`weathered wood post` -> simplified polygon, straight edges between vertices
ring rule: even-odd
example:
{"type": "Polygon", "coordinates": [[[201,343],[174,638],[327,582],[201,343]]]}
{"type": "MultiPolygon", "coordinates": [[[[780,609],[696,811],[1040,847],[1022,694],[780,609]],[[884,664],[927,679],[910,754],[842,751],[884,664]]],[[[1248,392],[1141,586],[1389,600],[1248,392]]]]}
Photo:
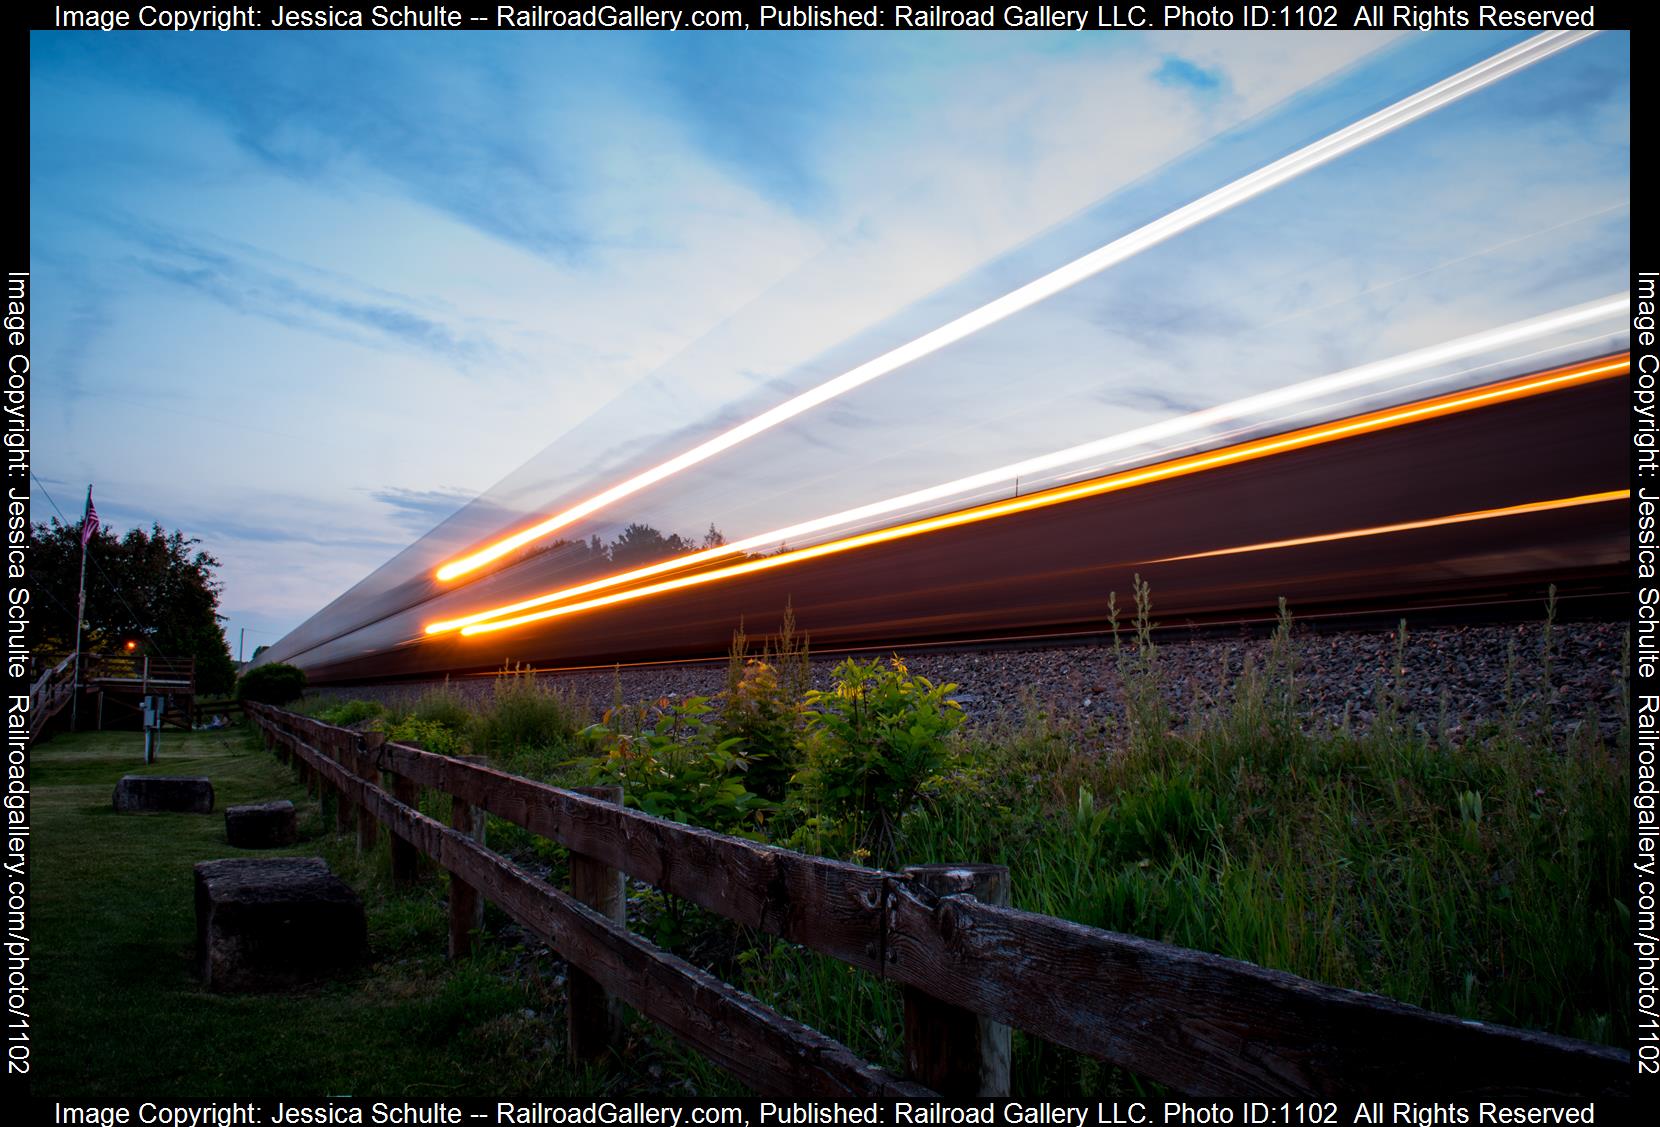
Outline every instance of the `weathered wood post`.
{"type": "MultiPolygon", "coordinates": [[[[372,783],[376,780],[376,760],[379,749],[386,741],[387,737],[385,732],[363,732],[358,735],[356,743],[356,772],[360,778],[372,783]]],[[[365,809],[359,813],[357,828],[357,846],[359,855],[372,852],[378,841],[379,821],[365,809]]]]}
{"type": "MultiPolygon", "coordinates": [[[[340,804],[344,796],[328,778],[319,765],[313,769],[317,779],[320,812],[326,825],[330,819],[331,813],[338,826],[340,804]]],[[[329,758],[326,736],[307,726],[299,726],[296,736],[309,746],[315,759],[322,760],[329,758]]]]}
{"type": "MultiPolygon", "coordinates": [[[[453,959],[468,957],[472,951],[474,933],[482,929],[485,903],[478,890],[452,872],[449,878],[449,957],[453,959]]],[[[485,840],[486,812],[451,792],[450,827],[482,844],[485,840]]],[[[464,762],[485,762],[482,756],[455,757],[464,762]]]]}
{"type": "MultiPolygon", "coordinates": [[[[948,1098],[1008,1096],[1010,1083],[1011,1032],[1009,1027],[935,998],[910,986],[903,989],[905,1052],[909,1076],[948,1098]]],[[[936,896],[967,894],[989,904],[1005,906],[1009,903],[1009,872],[1006,866],[985,864],[932,864],[906,867],[903,871],[914,884],[936,896]]]]}
{"type": "MultiPolygon", "coordinates": [[[[571,1057],[581,1063],[602,1057],[621,1043],[623,1024],[623,1005],[587,974],[572,964],[567,970],[568,1038],[571,1057]]],[[[616,924],[626,925],[625,874],[596,860],[572,851],[570,858],[571,883],[573,896],[616,924]]],[[[573,788],[580,794],[614,804],[622,804],[623,790],[619,785],[573,788]]]]}
{"type": "Polygon", "coordinates": [[[316,772],[300,750],[298,738],[293,732],[285,728],[284,734],[289,742],[293,759],[300,774],[305,783],[308,796],[320,796],[319,780],[316,772]]]}
{"type": "MultiPolygon", "coordinates": [[[[417,882],[420,856],[414,844],[402,838],[394,831],[390,836],[391,874],[393,885],[398,888],[410,888],[417,882]]],[[[393,771],[383,769],[388,784],[387,788],[396,800],[413,809],[419,809],[419,783],[393,771]]]]}
{"type": "MultiPolygon", "coordinates": [[[[340,731],[330,731],[328,741],[332,759],[351,775],[361,778],[355,753],[355,741],[350,734],[340,731]]],[[[339,790],[336,799],[336,833],[347,833],[352,831],[359,816],[357,805],[345,790],[339,790]]]]}

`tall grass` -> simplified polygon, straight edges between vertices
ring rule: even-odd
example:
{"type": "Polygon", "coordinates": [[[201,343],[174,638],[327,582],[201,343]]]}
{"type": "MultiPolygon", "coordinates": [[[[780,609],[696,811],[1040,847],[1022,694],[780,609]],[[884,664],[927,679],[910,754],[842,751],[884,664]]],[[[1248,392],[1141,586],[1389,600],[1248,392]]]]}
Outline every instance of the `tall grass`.
{"type": "MultiPolygon", "coordinates": [[[[1195,713],[1180,730],[1163,734],[1132,721],[1119,753],[1085,760],[1070,754],[1064,729],[977,736],[958,769],[905,824],[903,844],[912,861],[987,861],[1010,865],[1015,902],[1033,910],[1248,960],[1333,984],[1373,991],[1462,1016],[1624,1044],[1631,1036],[1621,877],[1630,861],[1625,833],[1628,766],[1586,722],[1566,744],[1554,743],[1549,726],[1497,718],[1456,742],[1402,713],[1400,686],[1386,687],[1374,724],[1360,732],[1315,724],[1296,711],[1296,655],[1289,617],[1283,615],[1262,667],[1246,666],[1226,704],[1195,713]]],[[[1548,681],[1535,692],[1534,717],[1548,716],[1548,681]]],[[[1409,641],[1398,634],[1397,671],[1409,641]]],[[[1151,691],[1132,682],[1126,695],[1151,691]]]]}
{"type": "Polygon", "coordinates": [[[517,773],[539,778],[547,778],[575,753],[578,732],[590,722],[586,702],[577,702],[544,681],[539,681],[528,667],[507,668],[495,681],[490,705],[477,711],[472,720],[470,731],[473,750],[517,773]]]}

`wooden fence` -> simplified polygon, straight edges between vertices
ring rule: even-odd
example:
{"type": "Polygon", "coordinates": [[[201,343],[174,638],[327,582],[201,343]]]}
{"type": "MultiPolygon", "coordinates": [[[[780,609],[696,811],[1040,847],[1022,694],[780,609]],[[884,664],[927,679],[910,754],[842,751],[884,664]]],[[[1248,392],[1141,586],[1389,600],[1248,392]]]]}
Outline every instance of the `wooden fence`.
{"type": "Polygon", "coordinates": [[[1515,1097],[1547,1102],[1588,1096],[1627,1102],[1632,1064],[1626,1052],[1566,1038],[1467,1021],[1237,961],[1013,909],[993,902],[1006,888],[1006,875],[990,866],[924,866],[897,874],[801,854],[652,817],[617,805],[617,795],[580,793],[505,774],[478,761],[442,756],[252,703],[246,710],[271,745],[314,784],[335,792],[342,829],[356,816],[360,847],[373,846],[380,825],[390,830],[394,880],[411,881],[419,853],[451,874],[451,953],[464,953],[486,898],[550,943],[577,971],[570,997],[573,1049],[602,1052],[622,1001],[669,1030],[763,1095],[844,1097],[1006,1094],[1009,1027],[1091,1055],[1190,1096],[1250,1098],[1515,1097]],[[837,959],[904,988],[907,1079],[858,1059],[850,1050],[629,932],[621,914],[623,873],[732,920],[837,959]],[[574,893],[554,888],[483,845],[484,812],[570,848],[574,893]],[[450,826],[418,812],[421,787],[451,796],[450,826]]]}

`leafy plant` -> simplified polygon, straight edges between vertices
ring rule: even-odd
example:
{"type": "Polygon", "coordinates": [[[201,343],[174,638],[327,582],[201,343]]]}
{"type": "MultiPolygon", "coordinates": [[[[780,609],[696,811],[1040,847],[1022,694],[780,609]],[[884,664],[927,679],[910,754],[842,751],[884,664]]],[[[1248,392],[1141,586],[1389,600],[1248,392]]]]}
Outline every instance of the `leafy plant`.
{"type": "Polygon", "coordinates": [[[629,723],[626,713],[608,712],[604,721],[584,729],[582,735],[599,743],[604,753],[592,761],[593,781],[623,786],[624,803],[658,816],[743,836],[758,837],[768,804],[746,787],[745,774],[749,765],[737,749],[742,741],[735,737],[722,738],[706,718],[711,710],[708,697],[692,696],[677,702],[664,698],[656,704],[656,721],[636,726],[629,723]]]}
{"type": "Polygon", "coordinates": [[[328,724],[344,727],[349,727],[385,716],[386,708],[377,702],[355,699],[335,704],[318,710],[314,714],[317,718],[328,724]]]}
{"type": "Polygon", "coordinates": [[[748,786],[767,800],[778,802],[784,799],[787,786],[798,766],[803,714],[799,701],[785,690],[774,667],[765,662],[749,661],[741,678],[726,699],[720,717],[719,732],[727,741],[735,740],[747,765],[748,786]]]}
{"type": "Polygon", "coordinates": [[[389,738],[395,742],[413,744],[436,754],[452,756],[466,754],[467,747],[461,733],[440,722],[411,715],[396,721],[386,728],[389,738]]]}
{"type": "Polygon", "coordinates": [[[943,770],[949,761],[948,738],[964,718],[959,705],[951,697],[955,684],[938,685],[912,673],[897,655],[886,670],[878,661],[845,660],[832,672],[833,688],[806,694],[809,741],[807,766],[800,776],[809,802],[817,811],[816,830],[831,837],[846,833],[856,851],[890,857],[894,851],[893,833],[897,820],[916,800],[924,784],[943,770]]]}

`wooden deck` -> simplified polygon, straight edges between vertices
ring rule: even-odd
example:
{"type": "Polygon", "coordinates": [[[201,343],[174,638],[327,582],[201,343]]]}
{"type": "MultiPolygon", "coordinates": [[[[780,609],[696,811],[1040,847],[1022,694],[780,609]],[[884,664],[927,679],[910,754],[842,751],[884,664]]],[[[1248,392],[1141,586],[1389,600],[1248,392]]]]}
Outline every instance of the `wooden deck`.
{"type": "MultiPolygon", "coordinates": [[[[143,696],[158,695],[168,697],[167,720],[187,729],[191,727],[196,689],[193,659],[158,658],[135,655],[82,653],[79,670],[80,701],[74,713],[78,727],[103,727],[106,706],[138,712],[143,696]]],[[[51,719],[64,713],[74,698],[75,657],[73,653],[39,678],[31,690],[30,732],[37,735],[51,719]]]]}

